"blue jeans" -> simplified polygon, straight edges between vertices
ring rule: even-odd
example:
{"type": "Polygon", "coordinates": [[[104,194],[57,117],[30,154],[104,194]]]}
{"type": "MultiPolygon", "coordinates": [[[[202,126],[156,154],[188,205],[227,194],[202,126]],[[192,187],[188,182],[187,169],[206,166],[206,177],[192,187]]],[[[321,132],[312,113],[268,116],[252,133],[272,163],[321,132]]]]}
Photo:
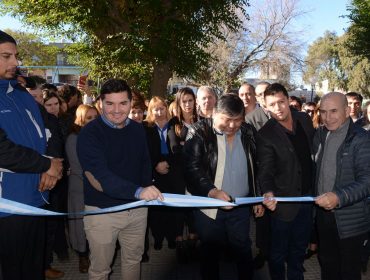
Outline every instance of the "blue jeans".
{"type": "Polygon", "coordinates": [[[225,211],[219,209],[215,220],[208,217],[199,210],[194,211],[195,226],[201,242],[201,271],[202,279],[209,279],[215,280],[219,279],[219,254],[225,246],[230,249],[233,254],[237,266],[238,276],[239,279],[253,279],[253,270],[251,246],[251,241],[249,237],[250,223],[249,217],[250,215],[250,207],[237,207],[233,209],[225,211]]]}
{"type": "Polygon", "coordinates": [[[285,265],[285,261],[287,264],[287,279],[292,280],[297,280],[304,279],[303,274],[303,265],[305,252],[309,242],[313,222],[312,211],[312,204],[302,204],[296,216],[293,220],[288,222],[280,220],[275,217],[271,217],[271,246],[269,263],[271,278],[273,280],[284,280],[286,272],[285,265]]]}

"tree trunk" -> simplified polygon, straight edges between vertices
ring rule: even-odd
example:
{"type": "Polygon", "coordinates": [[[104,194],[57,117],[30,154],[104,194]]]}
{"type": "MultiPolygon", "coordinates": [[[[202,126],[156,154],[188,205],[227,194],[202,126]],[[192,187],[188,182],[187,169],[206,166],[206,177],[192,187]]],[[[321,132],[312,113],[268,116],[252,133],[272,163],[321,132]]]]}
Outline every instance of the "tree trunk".
{"type": "Polygon", "coordinates": [[[153,73],[151,82],[150,87],[150,95],[153,96],[159,96],[164,98],[166,97],[168,81],[172,76],[172,72],[168,64],[157,64],[159,65],[154,65],[153,73]]]}

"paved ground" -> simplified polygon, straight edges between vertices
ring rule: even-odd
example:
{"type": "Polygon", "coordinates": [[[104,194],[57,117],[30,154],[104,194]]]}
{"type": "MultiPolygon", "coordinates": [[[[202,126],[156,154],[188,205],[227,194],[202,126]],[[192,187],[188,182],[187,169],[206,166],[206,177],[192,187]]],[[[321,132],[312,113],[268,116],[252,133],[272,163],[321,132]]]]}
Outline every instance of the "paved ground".
{"type": "MultiPolygon", "coordinates": [[[[199,272],[199,263],[195,260],[186,264],[179,264],[176,259],[176,254],[175,250],[168,249],[165,243],[161,251],[154,251],[152,241],[149,252],[150,258],[149,263],[142,263],[142,280],[200,280],[199,272]]],[[[67,280],[88,280],[87,274],[81,274],[78,270],[78,257],[72,252],[70,252],[70,261],[62,263],[55,258],[56,260],[52,266],[65,272],[65,276],[60,279],[67,280]]],[[[304,263],[306,271],[304,275],[306,280],[316,280],[320,279],[319,266],[316,255],[304,263]]],[[[225,262],[221,263],[221,274],[223,280],[231,280],[236,279],[235,268],[232,264],[225,262]]],[[[113,271],[109,280],[120,280],[120,256],[118,254],[112,268],[113,271]]],[[[254,280],[270,280],[268,273],[267,266],[266,264],[263,268],[257,271],[254,280]]],[[[370,264],[369,262],[367,275],[363,275],[362,280],[370,280],[370,264]]],[[[254,239],[254,233],[252,229],[251,238],[254,239]]]]}

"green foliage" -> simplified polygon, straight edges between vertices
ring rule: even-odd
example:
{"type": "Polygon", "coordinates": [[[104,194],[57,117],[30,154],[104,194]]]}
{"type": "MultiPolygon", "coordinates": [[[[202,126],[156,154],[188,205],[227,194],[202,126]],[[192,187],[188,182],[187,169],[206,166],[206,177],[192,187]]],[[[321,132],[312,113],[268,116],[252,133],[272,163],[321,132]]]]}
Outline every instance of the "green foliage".
{"type": "Polygon", "coordinates": [[[303,77],[304,81],[311,84],[312,80],[316,81],[320,83],[325,80],[328,80],[330,89],[334,90],[336,87],[346,89],[346,78],[340,66],[340,60],[337,48],[338,40],[337,36],[334,32],[330,32],[326,31],[323,37],[320,37],[310,45],[306,59],[306,70],[303,77]]]}
{"type": "Polygon", "coordinates": [[[134,74],[138,76],[146,76],[148,71],[153,73],[158,65],[165,65],[167,70],[166,78],[171,76],[173,71],[182,76],[193,77],[197,75],[202,68],[207,67],[210,56],[205,50],[205,46],[214,38],[224,38],[218,26],[224,25],[232,30],[240,28],[242,23],[236,15],[236,11],[240,10],[245,14],[245,8],[248,4],[248,0],[214,0],[210,1],[188,0],[146,0],[142,1],[124,0],[3,0],[0,5],[3,12],[13,15],[36,28],[40,28],[52,34],[64,35],[73,40],[77,40],[86,44],[83,48],[85,52],[79,55],[84,58],[82,64],[87,64],[88,59],[93,60],[88,67],[93,67],[92,71],[98,75],[107,76],[126,74],[134,74]]]}
{"type": "Polygon", "coordinates": [[[367,57],[370,60],[370,46],[369,42],[370,34],[370,0],[352,0],[350,4],[347,9],[350,13],[347,17],[351,20],[352,24],[348,30],[348,32],[351,36],[349,41],[347,42],[348,46],[352,49],[355,54],[367,57]]]}
{"type": "Polygon", "coordinates": [[[96,80],[98,79],[105,80],[109,78],[118,78],[125,79],[133,88],[143,92],[148,92],[150,85],[151,73],[152,69],[148,65],[144,65],[139,63],[130,63],[124,64],[120,63],[119,58],[116,53],[108,51],[105,47],[99,48],[91,48],[89,44],[79,43],[75,43],[65,48],[68,55],[68,63],[81,65],[85,69],[89,69],[89,78],[96,80]]]}
{"type": "Polygon", "coordinates": [[[19,56],[22,62],[22,65],[29,66],[52,65],[56,65],[56,55],[59,49],[55,46],[47,45],[41,41],[42,40],[35,35],[30,33],[13,31],[8,29],[4,30],[4,31],[11,35],[17,42],[19,56]]]}
{"type": "Polygon", "coordinates": [[[341,89],[348,91],[356,91],[368,96],[370,95],[370,64],[368,59],[363,56],[355,54],[351,48],[349,48],[349,42],[352,40],[351,33],[347,33],[340,37],[339,37],[334,33],[326,32],[323,37],[318,38],[309,48],[306,60],[306,70],[303,77],[304,81],[311,84],[314,81],[320,83],[328,79],[330,90],[341,89]]]}

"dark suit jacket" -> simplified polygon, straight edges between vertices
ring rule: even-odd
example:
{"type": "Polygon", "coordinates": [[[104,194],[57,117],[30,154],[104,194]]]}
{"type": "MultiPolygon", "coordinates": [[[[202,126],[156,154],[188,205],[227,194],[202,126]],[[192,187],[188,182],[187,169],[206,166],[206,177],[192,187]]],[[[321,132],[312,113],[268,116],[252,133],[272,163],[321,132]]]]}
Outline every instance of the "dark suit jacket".
{"type": "MultiPolygon", "coordinates": [[[[271,118],[258,132],[257,137],[257,152],[258,180],[263,194],[270,191],[276,196],[284,196],[289,197],[302,195],[302,171],[300,162],[296,154],[292,144],[283,128],[275,119],[271,118]]],[[[314,129],[311,120],[306,113],[292,111],[292,115],[294,123],[299,122],[305,132],[310,148],[310,152],[312,155],[312,144],[314,133],[314,129]]],[[[276,210],[271,214],[285,221],[290,221],[294,219],[299,209],[299,204],[294,203],[278,203],[276,210]]],[[[312,187],[314,181],[312,177],[312,187]]]]}

